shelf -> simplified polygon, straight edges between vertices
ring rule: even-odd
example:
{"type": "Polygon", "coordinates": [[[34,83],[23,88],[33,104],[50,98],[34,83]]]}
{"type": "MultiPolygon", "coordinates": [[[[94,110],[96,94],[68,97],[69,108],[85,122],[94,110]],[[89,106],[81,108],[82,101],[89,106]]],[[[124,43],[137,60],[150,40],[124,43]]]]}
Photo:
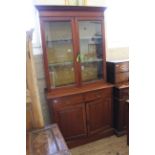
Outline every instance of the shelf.
{"type": "Polygon", "coordinates": [[[102,59],[94,59],[92,60],[85,60],[80,62],[83,63],[89,63],[96,62],[100,62],[104,60],[102,59]]]}
{"type": "MultiPolygon", "coordinates": [[[[53,63],[49,63],[49,65],[47,66],[51,67],[64,66],[69,65],[73,65],[73,62],[71,61],[65,61],[67,62],[53,63]]],[[[82,65],[84,63],[90,63],[97,62],[101,62],[104,60],[102,59],[95,59],[93,60],[89,60],[81,61],[82,65]]]]}
{"type": "MultiPolygon", "coordinates": [[[[56,40],[46,41],[47,44],[56,44],[67,43],[71,43],[72,39],[71,38],[69,39],[64,39],[56,40]]],[[[88,37],[83,37],[78,39],[82,40],[92,40],[92,38],[88,37]]]]}
{"type": "Polygon", "coordinates": [[[49,63],[48,67],[49,66],[50,67],[62,66],[67,65],[73,65],[73,61],[65,61],[67,62],[54,63],[49,63]]]}
{"type": "Polygon", "coordinates": [[[72,39],[66,39],[62,40],[58,40],[46,41],[47,45],[58,44],[68,43],[72,43],[72,39]]]}
{"type": "MultiPolygon", "coordinates": [[[[47,46],[49,46],[55,44],[71,44],[72,43],[72,39],[63,39],[65,40],[61,39],[63,40],[58,40],[46,41],[47,46]]],[[[100,37],[96,38],[84,37],[78,39],[82,40],[80,41],[86,40],[91,41],[90,44],[99,44],[101,43],[96,40],[94,39],[100,39],[98,38],[102,39],[100,37]]]]}

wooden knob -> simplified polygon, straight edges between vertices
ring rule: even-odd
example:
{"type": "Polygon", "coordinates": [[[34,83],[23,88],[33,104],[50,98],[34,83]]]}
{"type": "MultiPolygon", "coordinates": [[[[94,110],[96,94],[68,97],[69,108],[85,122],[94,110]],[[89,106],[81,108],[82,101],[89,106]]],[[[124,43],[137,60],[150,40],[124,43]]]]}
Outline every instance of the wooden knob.
{"type": "Polygon", "coordinates": [[[53,103],[57,103],[59,102],[55,99],[54,101],[53,99],[53,103]]]}

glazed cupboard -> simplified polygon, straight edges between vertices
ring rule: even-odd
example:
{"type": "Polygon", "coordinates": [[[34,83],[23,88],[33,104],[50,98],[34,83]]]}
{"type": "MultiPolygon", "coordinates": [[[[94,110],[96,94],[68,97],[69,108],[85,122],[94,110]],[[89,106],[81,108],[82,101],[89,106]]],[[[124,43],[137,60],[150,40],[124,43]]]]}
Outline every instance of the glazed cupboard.
{"type": "Polygon", "coordinates": [[[58,124],[63,135],[69,146],[74,146],[106,136],[113,134],[112,121],[112,91],[113,85],[106,82],[106,65],[105,44],[104,21],[104,15],[105,7],[63,6],[36,6],[39,12],[41,32],[43,53],[47,89],[46,90],[46,96],[50,110],[52,123],[54,122],[58,124]]]}

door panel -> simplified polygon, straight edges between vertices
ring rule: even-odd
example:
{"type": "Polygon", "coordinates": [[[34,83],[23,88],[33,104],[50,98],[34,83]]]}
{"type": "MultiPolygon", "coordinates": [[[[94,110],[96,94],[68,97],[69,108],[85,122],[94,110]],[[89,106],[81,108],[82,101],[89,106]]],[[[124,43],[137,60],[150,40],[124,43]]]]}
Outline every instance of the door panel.
{"type": "Polygon", "coordinates": [[[102,42],[103,44],[102,31],[102,21],[100,20],[90,20],[84,19],[86,20],[80,20],[79,18],[78,22],[79,40],[79,53],[81,68],[81,81],[83,82],[87,82],[101,80],[103,79],[103,47],[102,42]]]}
{"type": "Polygon", "coordinates": [[[110,126],[111,128],[112,122],[111,117],[112,113],[111,106],[111,99],[107,98],[102,98],[104,99],[97,99],[99,100],[92,101],[86,104],[87,117],[88,125],[88,134],[94,134],[98,132],[103,131],[109,128],[110,126]]]}
{"type": "Polygon", "coordinates": [[[66,140],[74,139],[75,138],[83,137],[87,135],[86,123],[85,112],[85,105],[83,104],[74,104],[74,105],[60,109],[56,111],[56,121],[60,127],[60,131],[61,130],[63,135],[66,140]]]}
{"type": "Polygon", "coordinates": [[[72,25],[73,21],[70,19],[71,20],[66,19],[68,20],[60,20],[56,19],[58,20],[45,20],[44,23],[45,38],[46,50],[48,61],[49,78],[51,87],[54,88],[60,87],[68,85],[75,85],[76,81],[75,75],[74,56],[73,40],[72,25]]]}

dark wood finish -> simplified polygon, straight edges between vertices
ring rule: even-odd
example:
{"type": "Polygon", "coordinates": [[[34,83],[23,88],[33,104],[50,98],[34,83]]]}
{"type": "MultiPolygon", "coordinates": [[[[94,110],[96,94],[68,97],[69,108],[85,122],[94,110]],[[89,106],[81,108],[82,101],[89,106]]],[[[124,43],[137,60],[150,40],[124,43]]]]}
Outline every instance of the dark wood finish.
{"type": "Polygon", "coordinates": [[[108,61],[107,64],[107,81],[111,83],[116,84],[129,81],[129,61],[127,60],[125,61],[108,61]]]}
{"type": "Polygon", "coordinates": [[[65,13],[61,14],[63,13],[60,13],[60,11],[52,11],[54,12],[48,11],[44,11],[40,12],[40,17],[49,17],[53,16],[58,17],[62,16],[63,17],[69,16],[72,17],[79,16],[83,17],[87,17],[91,16],[92,17],[96,17],[103,16],[103,12],[93,12],[89,11],[89,12],[82,11],[78,10],[80,11],[67,11],[69,12],[62,11],[65,13]]]}
{"type": "Polygon", "coordinates": [[[58,123],[65,139],[68,140],[81,137],[85,137],[87,134],[86,124],[85,111],[85,106],[81,95],[75,95],[68,97],[64,97],[52,100],[53,104],[54,114],[55,112],[54,118],[56,123],[57,122],[58,123]]]}
{"type": "Polygon", "coordinates": [[[128,98],[129,100],[129,61],[127,60],[123,60],[125,61],[108,61],[107,64],[107,81],[111,83],[115,84],[113,91],[113,102],[114,102],[113,106],[113,110],[114,114],[113,121],[115,134],[118,136],[124,135],[126,132],[127,125],[126,116],[126,105],[125,103],[128,98]]]}
{"type": "Polygon", "coordinates": [[[126,133],[127,124],[126,117],[126,101],[129,97],[129,85],[127,84],[125,85],[118,85],[114,87],[114,125],[115,133],[119,136],[120,136],[126,133]]]}
{"type": "Polygon", "coordinates": [[[41,23],[42,38],[42,42],[44,58],[45,74],[47,83],[46,96],[48,103],[49,109],[51,114],[51,118],[52,122],[58,123],[61,131],[69,146],[71,147],[86,143],[103,137],[108,136],[113,134],[112,121],[112,92],[113,84],[106,84],[106,66],[105,43],[104,20],[104,16],[103,14],[106,8],[104,7],[94,7],[72,6],[36,6],[39,11],[39,15],[41,23]],[[75,85],[70,86],[66,86],[59,88],[53,88],[52,90],[49,82],[50,80],[48,68],[46,45],[45,38],[44,25],[45,21],[56,21],[60,20],[61,21],[66,20],[70,21],[72,29],[73,52],[74,54],[74,63],[75,77],[76,81],[75,85]],[[79,52],[80,48],[79,34],[78,23],[81,20],[100,20],[102,24],[101,27],[102,34],[103,62],[103,79],[97,81],[89,82],[82,82],[81,77],[81,65],[79,61],[77,61],[77,56],[79,52]]]}
{"type": "Polygon", "coordinates": [[[108,129],[112,127],[112,121],[111,116],[112,118],[111,99],[110,101],[109,97],[106,97],[99,100],[95,100],[87,103],[86,106],[87,116],[88,130],[88,134],[94,134],[98,132],[103,131],[106,129],[108,129]]]}
{"type": "Polygon", "coordinates": [[[80,93],[80,94],[76,93],[76,95],[70,94],[70,95],[54,98],[56,97],[52,98],[48,99],[49,109],[50,107],[50,112],[53,113],[54,122],[58,123],[58,124],[63,135],[67,142],[70,147],[76,146],[80,144],[83,144],[92,140],[99,139],[97,138],[106,136],[114,134],[113,133],[112,122],[112,85],[107,85],[107,87],[101,88],[97,90],[93,90],[80,93]]]}
{"type": "Polygon", "coordinates": [[[126,103],[126,114],[127,128],[127,145],[129,145],[129,100],[127,100],[126,103]]]}
{"type": "Polygon", "coordinates": [[[36,8],[40,11],[51,11],[49,12],[54,11],[60,11],[58,12],[62,11],[66,11],[64,12],[69,11],[74,11],[72,12],[77,11],[82,11],[86,12],[90,11],[103,12],[106,10],[106,7],[91,6],[63,6],[57,5],[59,6],[55,5],[36,5],[36,8]]]}
{"type": "Polygon", "coordinates": [[[77,86],[81,85],[80,84],[81,79],[80,74],[77,74],[80,72],[79,68],[80,70],[80,65],[76,60],[76,59],[78,55],[79,47],[76,45],[79,44],[78,40],[79,42],[77,35],[78,34],[77,29],[75,22],[72,22],[72,32],[73,44],[73,48],[74,54],[73,52],[74,56],[74,67],[77,72],[75,72],[75,75],[77,86]]]}
{"type": "Polygon", "coordinates": [[[71,95],[73,95],[83,93],[94,91],[100,90],[105,88],[109,88],[113,87],[113,84],[111,84],[100,82],[102,83],[94,83],[90,85],[91,84],[87,85],[86,85],[82,87],[66,88],[62,90],[58,90],[46,91],[46,95],[47,99],[50,99],[60,97],[71,95]]]}
{"type": "Polygon", "coordinates": [[[117,73],[115,77],[115,81],[116,83],[120,83],[126,81],[128,81],[129,76],[129,72],[124,72],[120,73],[117,73]]]}
{"type": "Polygon", "coordinates": [[[90,135],[95,134],[98,132],[99,132],[103,131],[112,127],[112,104],[111,100],[112,98],[112,90],[111,88],[107,88],[97,91],[93,91],[85,94],[84,97],[86,104],[86,110],[87,120],[88,134],[90,135]]]}
{"type": "Polygon", "coordinates": [[[31,131],[27,136],[27,153],[29,153],[29,155],[63,155],[71,155],[71,154],[68,148],[60,131],[56,123],[45,128],[37,130],[31,131]]]}
{"type": "Polygon", "coordinates": [[[67,142],[68,147],[71,148],[81,145],[85,144],[89,142],[95,141],[100,139],[103,138],[110,136],[114,134],[113,129],[114,128],[108,128],[108,129],[101,132],[101,131],[94,134],[90,136],[88,136],[85,138],[81,138],[75,139],[68,141],[67,142]]]}
{"type": "MultiPolygon", "coordinates": [[[[48,91],[52,90],[51,89],[50,81],[50,77],[48,67],[48,63],[46,46],[45,35],[45,29],[44,25],[45,21],[66,21],[66,20],[71,22],[72,32],[73,48],[74,60],[75,80],[75,86],[67,86],[67,87],[71,87],[71,88],[83,85],[85,83],[82,83],[81,78],[81,68],[80,63],[76,61],[77,56],[80,48],[79,46],[80,46],[79,40],[78,21],[83,20],[100,20],[102,24],[102,28],[101,29],[102,33],[103,59],[103,78],[102,83],[105,82],[106,82],[106,68],[105,41],[104,18],[104,14],[103,14],[106,8],[107,7],[94,7],[74,6],[69,6],[71,7],[65,6],[42,6],[40,5],[35,7],[39,10],[41,29],[42,45],[43,49],[45,74],[46,82],[48,91]]],[[[54,89],[58,89],[58,90],[66,88],[66,86],[65,87],[56,88],[54,89]]]]}

